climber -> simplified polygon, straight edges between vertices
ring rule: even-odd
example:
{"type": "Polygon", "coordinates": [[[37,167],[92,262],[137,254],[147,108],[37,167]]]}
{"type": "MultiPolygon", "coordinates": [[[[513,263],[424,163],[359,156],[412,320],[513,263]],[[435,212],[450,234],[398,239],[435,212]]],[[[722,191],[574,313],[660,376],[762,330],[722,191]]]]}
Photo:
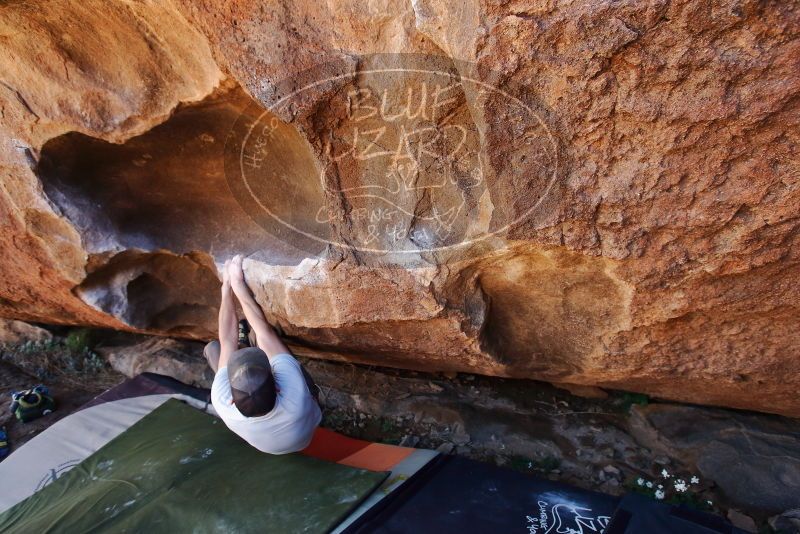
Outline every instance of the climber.
{"type": "Polygon", "coordinates": [[[275,454],[284,454],[301,450],[308,446],[321,419],[317,386],[267,322],[262,310],[256,302],[244,278],[241,256],[237,255],[226,263],[223,269],[222,295],[219,316],[219,341],[213,341],[206,346],[205,355],[215,374],[210,397],[215,410],[228,427],[251,445],[263,452],[275,454]],[[246,335],[240,335],[235,309],[234,296],[239,300],[254,337],[256,347],[248,346],[246,335]],[[240,340],[246,346],[240,347],[240,340]]]}

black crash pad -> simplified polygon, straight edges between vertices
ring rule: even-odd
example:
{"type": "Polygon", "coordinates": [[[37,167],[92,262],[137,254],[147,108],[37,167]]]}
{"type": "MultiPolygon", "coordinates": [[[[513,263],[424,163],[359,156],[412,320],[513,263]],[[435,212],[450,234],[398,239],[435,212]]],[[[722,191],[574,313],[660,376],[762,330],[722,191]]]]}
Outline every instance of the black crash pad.
{"type": "Polygon", "coordinates": [[[457,532],[461,534],[498,532],[524,532],[532,534],[578,532],[587,534],[602,532],[608,523],[619,501],[618,497],[584,490],[489,464],[452,456],[440,456],[411,478],[389,498],[369,510],[345,531],[349,534],[378,532],[382,533],[457,532]]]}

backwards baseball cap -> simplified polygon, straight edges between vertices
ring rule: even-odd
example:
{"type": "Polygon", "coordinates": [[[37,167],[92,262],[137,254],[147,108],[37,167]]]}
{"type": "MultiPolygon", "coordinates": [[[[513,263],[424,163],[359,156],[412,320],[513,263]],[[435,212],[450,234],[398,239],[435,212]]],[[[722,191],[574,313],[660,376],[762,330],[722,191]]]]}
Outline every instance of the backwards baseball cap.
{"type": "Polygon", "coordinates": [[[247,347],[238,350],[231,355],[227,365],[228,375],[234,403],[239,411],[246,417],[255,417],[265,415],[273,409],[276,401],[276,387],[270,364],[266,353],[257,347],[247,347]]]}

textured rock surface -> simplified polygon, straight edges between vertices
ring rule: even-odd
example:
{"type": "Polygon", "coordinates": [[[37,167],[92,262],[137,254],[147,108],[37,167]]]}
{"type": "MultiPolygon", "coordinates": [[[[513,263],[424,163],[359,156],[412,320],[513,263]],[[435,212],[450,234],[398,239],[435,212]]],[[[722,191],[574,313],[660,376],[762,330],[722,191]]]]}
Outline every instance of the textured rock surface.
{"type": "Polygon", "coordinates": [[[781,532],[788,532],[794,534],[800,532],[800,509],[795,509],[793,510],[788,510],[783,513],[770,518],[769,525],[775,530],[781,532]]]}
{"type": "MultiPolygon", "coordinates": [[[[628,389],[673,399],[800,415],[800,334],[797,329],[800,93],[800,13],[795,5],[783,2],[466,2],[457,7],[437,0],[277,4],[177,0],[173,2],[106,2],[6,3],[0,9],[2,83],[0,87],[0,244],[0,315],[28,320],[90,324],[203,338],[213,335],[217,283],[215,267],[236,251],[251,255],[245,271],[266,310],[303,353],[386,365],[538,378],[554,382],[628,389]],[[438,54],[472,63],[453,66],[497,87],[525,87],[553,137],[559,169],[552,187],[543,188],[533,162],[519,155],[528,138],[499,102],[465,91],[447,108],[453,117],[474,121],[487,176],[486,196],[464,197],[475,217],[462,221],[464,235],[518,221],[479,251],[368,256],[348,247],[308,247],[262,230],[226,184],[224,145],[238,118],[273,103],[282,80],[331,58],[356,68],[363,53],[438,54]]],[[[313,190],[310,169],[329,168],[326,140],[345,132],[335,86],[310,94],[298,108],[277,110],[268,166],[278,168],[303,196],[279,186],[271,191],[282,216],[293,217],[323,203],[348,215],[327,229],[343,244],[363,238],[352,216],[359,201],[346,193],[332,195],[313,190]]],[[[339,165],[335,178],[343,188],[370,169],[339,165]]],[[[431,200],[412,193],[402,200],[421,221],[431,200]]],[[[385,87],[403,90],[393,78],[385,87]]]]}
{"type": "Polygon", "coordinates": [[[787,419],[729,412],[686,406],[653,405],[634,408],[632,428],[637,439],[646,446],[673,457],[679,457],[696,466],[702,477],[713,480],[732,504],[752,510],[774,514],[800,506],[800,437],[796,423],[787,419]]]}
{"type": "Polygon", "coordinates": [[[128,3],[92,1],[77,3],[65,1],[50,3],[46,9],[35,3],[8,2],[0,8],[3,42],[0,64],[3,74],[0,89],[0,134],[2,181],[0,208],[0,241],[4,252],[0,272],[0,300],[4,315],[55,322],[81,322],[123,327],[124,323],[87,305],[72,291],[87,275],[88,252],[76,227],[49,202],[34,171],[42,147],[48,140],[72,131],[116,143],[143,132],[166,119],[180,102],[200,100],[209,94],[224,76],[213,60],[206,40],[170,4],[158,2],[128,3]]]}
{"type": "Polygon", "coordinates": [[[151,338],[132,345],[98,347],[97,352],[109,363],[114,370],[128,377],[133,377],[145,372],[157,373],[175,378],[186,384],[210,388],[213,377],[204,357],[202,343],[183,341],[167,338],[151,338]]]}
{"type": "Polygon", "coordinates": [[[28,341],[32,341],[36,342],[51,339],[52,335],[49,331],[21,321],[0,319],[0,343],[8,343],[10,344],[28,341]]]}

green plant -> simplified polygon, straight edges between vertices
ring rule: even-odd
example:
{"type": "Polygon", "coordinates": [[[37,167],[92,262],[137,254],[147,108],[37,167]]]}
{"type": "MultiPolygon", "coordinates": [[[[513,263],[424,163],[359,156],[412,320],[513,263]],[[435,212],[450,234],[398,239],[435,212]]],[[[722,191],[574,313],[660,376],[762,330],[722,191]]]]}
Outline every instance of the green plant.
{"type": "Polygon", "coordinates": [[[402,438],[409,430],[405,428],[402,424],[397,422],[393,417],[380,417],[373,422],[377,440],[383,443],[392,444],[396,444],[400,442],[402,438]]]}
{"type": "Polygon", "coordinates": [[[628,412],[633,405],[647,406],[650,403],[650,397],[644,394],[628,392],[623,392],[618,401],[623,411],[628,412]]]}
{"type": "Polygon", "coordinates": [[[645,495],[657,500],[675,504],[680,504],[703,510],[709,510],[713,508],[713,502],[704,498],[699,494],[703,489],[700,484],[700,479],[697,475],[679,476],[671,473],[664,467],[653,481],[643,477],[628,480],[624,486],[631,491],[645,495]]]}
{"type": "Polygon", "coordinates": [[[396,428],[395,424],[393,420],[389,418],[381,418],[381,431],[384,435],[391,434],[396,432],[396,428]]]}
{"type": "Polygon", "coordinates": [[[513,469],[524,472],[550,472],[560,467],[561,462],[559,458],[551,456],[544,456],[538,459],[533,459],[522,456],[515,455],[510,457],[508,460],[508,466],[513,469]]]}
{"type": "Polygon", "coordinates": [[[71,351],[76,354],[85,353],[91,350],[93,346],[92,334],[90,330],[85,328],[78,328],[70,331],[64,341],[65,346],[71,351]]]}
{"type": "Polygon", "coordinates": [[[28,341],[3,345],[0,349],[0,358],[13,364],[34,376],[40,381],[48,383],[59,379],[77,383],[85,382],[86,377],[91,376],[93,384],[107,383],[111,386],[120,379],[108,365],[92,348],[95,337],[90,329],[72,329],[66,338],[55,337],[51,339],[40,341],[28,341]]]}
{"type": "Polygon", "coordinates": [[[84,372],[93,373],[98,373],[102,371],[106,368],[107,363],[96,353],[92,351],[86,351],[84,354],[82,369],[84,372]]]}

